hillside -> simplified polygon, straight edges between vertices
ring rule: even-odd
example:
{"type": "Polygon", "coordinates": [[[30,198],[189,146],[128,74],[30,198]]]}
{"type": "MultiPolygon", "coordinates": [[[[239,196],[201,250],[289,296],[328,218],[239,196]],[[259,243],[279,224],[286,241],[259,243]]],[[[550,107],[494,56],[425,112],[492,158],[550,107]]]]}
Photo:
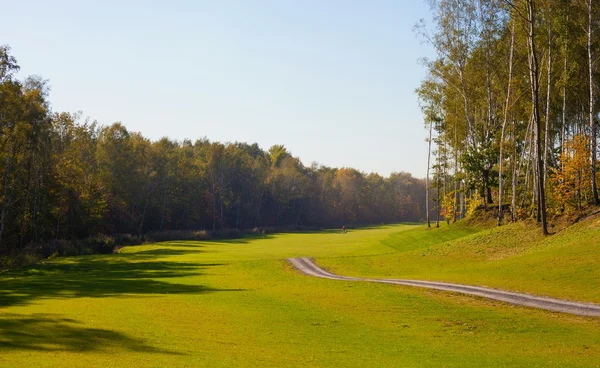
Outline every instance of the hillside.
{"type": "Polygon", "coordinates": [[[381,242],[395,250],[392,254],[361,257],[360,262],[346,257],[319,259],[321,265],[340,274],[378,277],[379,276],[444,281],[478,285],[582,301],[600,302],[600,243],[600,215],[596,214],[546,237],[541,234],[535,223],[527,221],[491,228],[489,222],[475,221],[445,225],[438,229],[417,228],[394,234],[381,242]]]}

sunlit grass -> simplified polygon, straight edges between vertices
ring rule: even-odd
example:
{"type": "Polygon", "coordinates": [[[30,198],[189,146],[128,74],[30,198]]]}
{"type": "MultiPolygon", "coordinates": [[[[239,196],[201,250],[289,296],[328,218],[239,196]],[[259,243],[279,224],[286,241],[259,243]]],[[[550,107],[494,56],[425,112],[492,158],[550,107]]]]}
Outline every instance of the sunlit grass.
{"type": "Polygon", "coordinates": [[[391,236],[385,243],[395,248],[397,252],[392,255],[363,257],[359,260],[351,258],[331,258],[319,260],[323,266],[342,274],[422,279],[445,281],[487,286],[563,298],[600,303],[600,227],[600,218],[582,222],[551,236],[543,237],[535,223],[527,222],[512,224],[479,232],[465,236],[470,230],[457,223],[455,228],[432,229],[418,228],[391,236]],[[452,241],[447,241],[450,233],[462,238],[452,241]]]}
{"type": "MultiPolygon", "coordinates": [[[[319,263],[334,266],[342,273],[366,271],[370,274],[401,273],[410,264],[403,264],[402,253],[443,250],[448,246],[434,245],[437,241],[463,237],[460,244],[468,244],[485,233],[461,226],[426,231],[420,226],[399,225],[357,231],[275,235],[264,238],[217,242],[171,242],[123,249],[121,254],[51,260],[41,265],[0,275],[0,366],[78,367],[165,367],[169,366],[214,367],[386,367],[394,366],[496,367],[597,366],[600,359],[600,320],[517,307],[477,298],[397,286],[320,279],[299,274],[283,258],[293,256],[314,256],[319,263]],[[402,239],[411,239],[410,251],[402,252],[402,239]],[[375,267],[374,259],[384,268],[375,267]]],[[[564,246],[553,243],[547,247],[559,251],[564,246]]],[[[518,254],[534,254],[538,250],[531,248],[518,254]]]]}

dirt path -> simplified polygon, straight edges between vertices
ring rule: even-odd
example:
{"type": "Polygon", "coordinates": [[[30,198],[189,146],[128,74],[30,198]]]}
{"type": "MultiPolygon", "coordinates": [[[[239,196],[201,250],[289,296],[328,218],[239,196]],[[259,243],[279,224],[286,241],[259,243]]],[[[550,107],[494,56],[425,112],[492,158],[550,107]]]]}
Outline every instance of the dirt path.
{"type": "Polygon", "coordinates": [[[517,305],[585,316],[591,316],[600,317],[600,305],[590,304],[536,296],[488,288],[457,284],[438,282],[425,281],[401,279],[378,279],[340,276],[327,272],[314,263],[310,258],[291,258],[287,260],[298,270],[307,275],[335,280],[352,281],[361,281],[403,285],[433,289],[466,294],[497,300],[517,305]]]}

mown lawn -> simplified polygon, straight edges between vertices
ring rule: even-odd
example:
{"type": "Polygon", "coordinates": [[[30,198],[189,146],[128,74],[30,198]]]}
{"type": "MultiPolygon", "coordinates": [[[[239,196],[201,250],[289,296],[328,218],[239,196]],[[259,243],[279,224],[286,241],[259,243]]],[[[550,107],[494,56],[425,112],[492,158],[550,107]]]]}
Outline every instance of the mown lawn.
{"type": "MultiPolygon", "coordinates": [[[[0,274],[0,366],[78,367],[199,367],[370,367],[415,366],[466,367],[470,366],[525,367],[570,366],[591,367],[600,365],[600,320],[517,307],[471,297],[390,285],[326,280],[300,275],[282,259],[291,256],[311,256],[343,273],[367,271],[371,274],[400,273],[403,249],[400,240],[404,234],[412,239],[422,239],[423,249],[412,243],[410,252],[436,248],[435,241],[418,226],[399,225],[350,232],[346,235],[338,232],[274,235],[265,238],[218,242],[171,242],[123,249],[122,254],[55,259],[27,269],[0,274]],[[383,267],[373,266],[376,259],[383,267]]],[[[478,236],[473,229],[442,229],[444,240],[461,237],[463,242],[478,236]]]]}
{"type": "Polygon", "coordinates": [[[600,303],[600,216],[579,223],[548,237],[543,237],[535,223],[518,223],[468,234],[474,230],[460,223],[436,229],[417,228],[391,235],[384,242],[398,251],[394,254],[382,256],[376,255],[363,257],[359,260],[345,257],[319,259],[319,264],[328,269],[344,275],[377,276],[445,281],[485,286],[581,301],[600,303]],[[448,242],[450,234],[461,238],[448,242]]]}

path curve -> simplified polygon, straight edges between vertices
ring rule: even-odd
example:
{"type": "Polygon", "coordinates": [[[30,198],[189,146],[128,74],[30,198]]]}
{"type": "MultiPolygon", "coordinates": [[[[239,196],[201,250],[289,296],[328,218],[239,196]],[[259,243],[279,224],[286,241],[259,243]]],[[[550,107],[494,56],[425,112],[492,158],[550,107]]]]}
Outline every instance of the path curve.
{"type": "Polygon", "coordinates": [[[307,275],[328,279],[348,281],[360,281],[402,285],[433,289],[477,296],[490,299],[497,300],[517,305],[584,316],[589,316],[600,317],[600,305],[585,303],[575,302],[551,298],[542,297],[526,294],[481,287],[450,283],[402,279],[380,279],[353,277],[336,275],[322,269],[309,258],[289,258],[288,261],[298,270],[307,275]]]}

